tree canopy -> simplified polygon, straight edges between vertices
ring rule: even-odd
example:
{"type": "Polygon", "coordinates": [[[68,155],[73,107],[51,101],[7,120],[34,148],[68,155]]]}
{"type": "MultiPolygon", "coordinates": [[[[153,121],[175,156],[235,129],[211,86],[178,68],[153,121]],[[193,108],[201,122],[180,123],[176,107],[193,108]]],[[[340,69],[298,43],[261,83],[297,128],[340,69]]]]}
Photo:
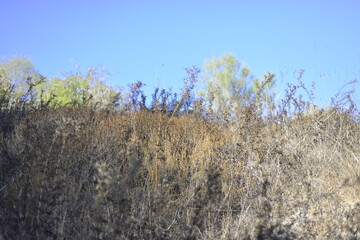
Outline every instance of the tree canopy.
{"type": "MultiPolygon", "coordinates": [[[[199,92],[200,94],[208,99],[213,110],[218,111],[224,108],[229,108],[233,110],[242,106],[252,101],[253,96],[262,88],[262,81],[251,74],[251,70],[245,65],[240,62],[233,54],[227,54],[216,58],[212,58],[207,60],[204,66],[205,73],[203,78],[205,82],[205,89],[199,92]]],[[[267,90],[268,89],[272,88],[274,84],[273,80],[266,85],[267,90]]]]}
{"type": "Polygon", "coordinates": [[[121,93],[119,88],[109,86],[105,82],[107,75],[104,71],[93,68],[87,70],[85,74],[78,72],[76,74],[70,73],[66,73],[61,77],[54,77],[50,79],[43,76],[36,71],[32,63],[29,59],[22,57],[15,57],[11,58],[3,58],[0,63],[0,108],[11,108],[14,106],[18,106],[20,102],[26,103],[32,107],[48,107],[55,108],[63,106],[91,106],[99,109],[108,108],[115,108],[119,106],[121,99],[121,93]]]}

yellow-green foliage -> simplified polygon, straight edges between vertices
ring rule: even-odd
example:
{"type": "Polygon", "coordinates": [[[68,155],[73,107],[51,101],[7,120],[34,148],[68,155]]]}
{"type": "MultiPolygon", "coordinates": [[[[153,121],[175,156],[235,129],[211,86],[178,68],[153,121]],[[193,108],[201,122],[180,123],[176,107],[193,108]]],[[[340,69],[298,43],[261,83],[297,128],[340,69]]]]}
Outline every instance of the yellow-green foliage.
{"type": "Polygon", "coordinates": [[[63,106],[72,107],[91,107],[95,109],[105,109],[109,110],[117,108],[122,104],[122,96],[120,88],[108,86],[105,81],[107,76],[106,72],[100,69],[88,69],[85,74],[79,72],[75,74],[67,73],[62,77],[56,77],[49,79],[39,74],[35,69],[30,60],[22,57],[14,57],[9,59],[3,58],[0,62],[0,109],[12,109],[17,108],[30,109],[41,108],[39,109],[51,108],[55,109],[63,106]]]}
{"type": "Polygon", "coordinates": [[[205,72],[203,76],[205,83],[205,88],[198,93],[203,96],[208,100],[212,98],[211,108],[217,113],[230,106],[230,111],[235,111],[240,107],[246,105],[249,101],[257,92],[262,91],[269,97],[271,96],[269,90],[274,86],[275,80],[272,76],[271,81],[267,81],[266,85],[262,85],[261,80],[251,75],[251,70],[243,64],[232,54],[227,54],[220,57],[208,59],[205,64],[204,68],[205,72]]]}
{"type": "Polygon", "coordinates": [[[89,69],[85,75],[79,73],[77,74],[69,74],[63,78],[56,77],[37,86],[36,87],[40,101],[45,102],[49,102],[49,107],[56,108],[63,106],[92,106],[98,108],[104,108],[109,107],[116,102],[117,93],[116,89],[106,85],[103,78],[106,77],[96,69],[89,69]]]}

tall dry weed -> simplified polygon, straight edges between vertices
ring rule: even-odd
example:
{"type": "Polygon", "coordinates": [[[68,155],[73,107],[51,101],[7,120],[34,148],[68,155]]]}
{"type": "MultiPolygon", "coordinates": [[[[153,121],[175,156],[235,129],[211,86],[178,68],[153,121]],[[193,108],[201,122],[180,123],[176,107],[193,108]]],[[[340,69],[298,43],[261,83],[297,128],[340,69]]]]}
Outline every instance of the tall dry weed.
{"type": "Polygon", "coordinates": [[[311,111],[305,109],[312,104],[296,96],[296,90],[306,87],[302,84],[290,88],[284,101],[274,109],[267,109],[260,98],[254,98],[245,106],[234,112],[213,113],[203,105],[192,115],[190,105],[182,111],[177,111],[175,102],[167,111],[154,111],[137,102],[141,96],[140,85],[133,85],[133,94],[127,110],[119,113],[70,108],[51,110],[1,112],[0,154],[0,238],[7,239],[360,239],[360,203],[360,128],[354,108],[334,106],[330,108],[311,111]],[[351,115],[343,109],[352,109],[351,115]]]}

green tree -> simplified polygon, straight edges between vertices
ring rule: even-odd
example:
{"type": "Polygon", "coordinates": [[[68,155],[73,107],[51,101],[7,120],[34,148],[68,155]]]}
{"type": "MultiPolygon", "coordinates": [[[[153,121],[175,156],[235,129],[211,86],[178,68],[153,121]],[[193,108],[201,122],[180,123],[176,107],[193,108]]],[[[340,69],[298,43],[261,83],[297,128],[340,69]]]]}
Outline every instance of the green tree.
{"type": "MultiPolygon", "coordinates": [[[[205,73],[204,78],[206,85],[204,90],[200,92],[201,95],[206,97],[210,102],[210,106],[213,111],[218,111],[223,109],[227,109],[233,111],[238,108],[251,102],[256,93],[262,88],[264,87],[261,80],[253,77],[249,68],[242,64],[237,60],[235,56],[231,54],[227,54],[218,58],[213,58],[206,61],[204,68],[205,73]]],[[[270,89],[274,85],[274,81],[267,83],[266,88],[270,89]]]]}
{"type": "Polygon", "coordinates": [[[66,73],[64,78],[55,77],[39,86],[38,89],[40,93],[40,99],[42,103],[47,103],[48,107],[56,108],[62,106],[90,106],[99,109],[104,109],[115,108],[119,106],[122,100],[119,88],[108,86],[105,82],[106,74],[102,71],[95,69],[88,69],[85,74],[78,73],[74,74],[70,73],[66,73]]]}
{"type": "Polygon", "coordinates": [[[26,58],[20,57],[14,57],[10,58],[2,58],[0,65],[0,109],[22,106],[41,107],[45,107],[56,108],[62,106],[90,106],[99,109],[119,109],[124,100],[121,94],[121,88],[109,86],[105,81],[108,75],[104,70],[94,69],[88,69],[85,74],[79,72],[75,74],[71,73],[64,73],[64,77],[56,77],[48,79],[39,74],[35,69],[31,61],[26,58]]]}
{"type": "Polygon", "coordinates": [[[35,87],[40,84],[44,81],[44,77],[39,74],[35,69],[31,61],[26,58],[22,57],[13,57],[11,58],[2,58],[0,64],[0,99],[2,108],[7,107],[13,107],[18,104],[21,103],[31,102],[32,103],[36,102],[36,95],[37,95],[35,87]],[[6,106],[4,106],[4,102],[6,106]]]}
{"type": "Polygon", "coordinates": [[[12,85],[10,79],[6,76],[7,74],[5,70],[1,68],[0,73],[0,109],[3,109],[8,107],[10,103],[11,99],[12,92],[14,91],[14,85],[12,85]]]}

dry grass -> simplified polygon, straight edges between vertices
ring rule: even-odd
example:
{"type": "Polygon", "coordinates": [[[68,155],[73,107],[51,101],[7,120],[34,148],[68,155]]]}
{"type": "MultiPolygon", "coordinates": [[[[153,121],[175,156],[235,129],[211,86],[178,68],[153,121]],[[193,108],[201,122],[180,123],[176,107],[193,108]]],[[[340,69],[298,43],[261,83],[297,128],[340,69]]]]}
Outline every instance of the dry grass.
{"type": "Polygon", "coordinates": [[[0,239],[360,239],[360,124],[352,115],[335,108],[289,118],[283,112],[268,118],[260,117],[251,106],[226,121],[206,119],[200,115],[175,115],[142,110],[120,114],[97,112],[87,109],[67,109],[36,111],[19,115],[9,112],[1,112],[0,155],[0,239]]]}

